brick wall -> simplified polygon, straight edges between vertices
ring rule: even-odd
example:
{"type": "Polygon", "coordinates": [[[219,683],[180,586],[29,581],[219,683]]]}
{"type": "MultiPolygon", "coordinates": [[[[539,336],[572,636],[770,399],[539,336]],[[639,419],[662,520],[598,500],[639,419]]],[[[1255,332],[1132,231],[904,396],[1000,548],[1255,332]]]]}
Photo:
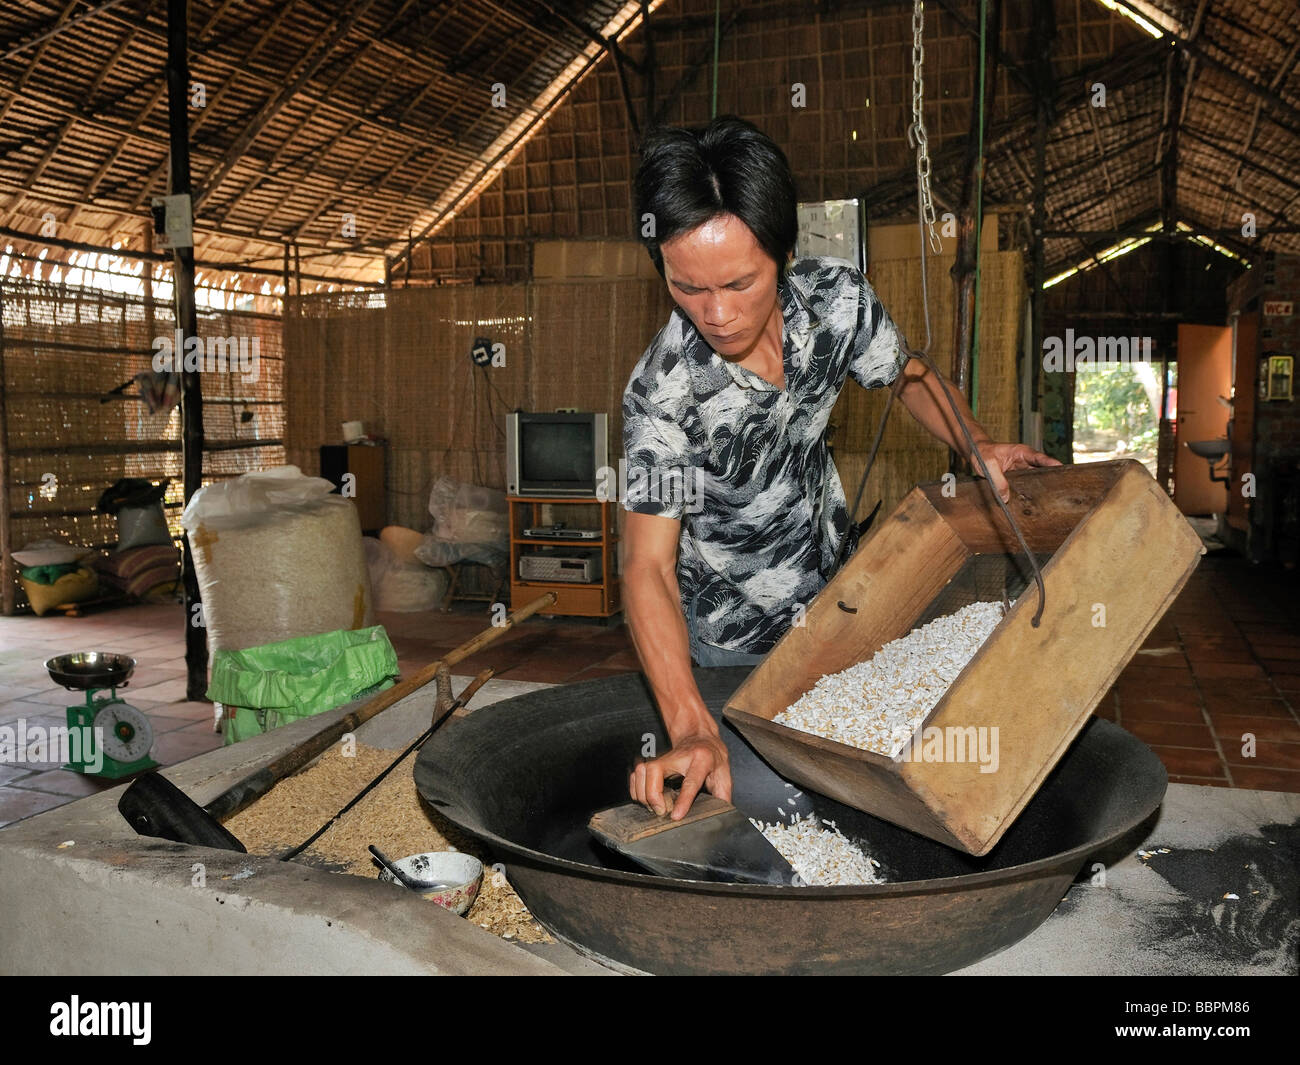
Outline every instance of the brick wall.
{"type": "Polygon", "coordinates": [[[1300,559],[1297,541],[1300,520],[1300,409],[1295,398],[1285,401],[1264,401],[1258,393],[1263,383],[1266,356],[1270,353],[1300,357],[1300,312],[1282,317],[1262,314],[1268,301],[1290,301],[1300,311],[1300,257],[1269,254],[1264,255],[1251,272],[1228,290],[1229,309],[1245,313],[1259,311],[1257,340],[1251,351],[1238,348],[1239,384],[1250,375],[1240,361],[1251,356],[1257,389],[1254,396],[1253,471],[1256,476],[1254,501],[1250,508],[1246,550],[1255,561],[1280,561],[1293,565],[1300,559]]]}

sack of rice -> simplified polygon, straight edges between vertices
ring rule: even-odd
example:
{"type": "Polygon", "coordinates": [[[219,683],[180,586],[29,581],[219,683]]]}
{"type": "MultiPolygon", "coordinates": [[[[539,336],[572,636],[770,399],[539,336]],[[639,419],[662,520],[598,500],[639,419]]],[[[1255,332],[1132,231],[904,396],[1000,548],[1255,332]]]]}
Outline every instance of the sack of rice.
{"type": "Polygon", "coordinates": [[[352,500],[329,494],[332,486],[324,479],[306,477],[294,466],[245,475],[204,487],[192,497],[181,519],[192,549],[210,650],[239,650],[298,637],[370,626],[373,622],[372,599],[358,515],[352,500]]]}
{"type": "Polygon", "coordinates": [[[376,609],[381,611],[404,612],[426,612],[440,608],[449,583],[449,577],[445,569],[433,569],[417,561],[406,561],[385,540],[366,537],[364,541],[370,582],[376,609]]]}

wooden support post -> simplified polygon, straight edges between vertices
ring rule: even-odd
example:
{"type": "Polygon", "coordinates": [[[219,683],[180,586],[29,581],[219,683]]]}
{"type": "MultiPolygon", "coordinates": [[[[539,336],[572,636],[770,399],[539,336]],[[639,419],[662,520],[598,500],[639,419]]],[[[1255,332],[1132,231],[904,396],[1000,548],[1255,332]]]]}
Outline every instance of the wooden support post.
{"type": "Polygon", "coordinates": [[[1056,31],[1054,10],[1050,4],[1035,4],[1033,10],[1029,43],[1029,63],[1036,84],[1035,107],[1033,191],[1030,300],[1031,304],[1030,387],[1030,412],[1037,415],[1040,405],[1040,381],[1044,326],[1045,241],[1046,227],[1046,148],[1050,126],[1054,118],[1055,79],[1050,54],[1056,31]]]}
{"type": "Polygon", "coordinates": [[[9,451],[5,397],[5,340],[3,322],[3,307],[4,297],[3,284],[0,284],[0,610],[6,616],[12,616],[16,609],[15,573],[10,555],[15,546],[12,542],[11,518],[9,451]]]}
{"type": "Polygon", "coordinates": [[[957,214],[957,240],[955,260],[950,272],[954,282],[954,326],[952,380],[967,399],[971,397],[970,366],[975,309],[974,293],[977,264],[977,237],[982,218],[977,217],[977,192],[982,186],[984,160],[980,144],[980,131],[984,127],[987,115],[992,113],[996,83],[999,30],[1001,19],[1001,0],[993,0],[989,12],[989,25],[984,28],[988,42],[983,88],[984,106],[980,107],[981,86],[979,64],[972,89],[971,118],[967,141],[961,200],[957,214]]]}
{"type": "MultiPolygon", "coordinates": [[[[170,144],[170,194],[191,196],[192,191],[190,170],[188,96],[189,90],[187,0],[168,0],[168,49],[166,66],[170,144]]],[[[183,550],[184,617],[187,676],[187,700],[200,702],[206,698],[208,657],[205,629],[193,624],[200,597],[192,553],[186,537],[183,550]]],[[[187,503],[202,484],[204,433],[200,375],[181,366],[182,445],[184,498],[187,503]]],[[[173,249],[175,323],[186,338],[198,336],[194,283],[195,259],[193,246],[173,249]]],[[[178,362],[184,352],[177,351],[178,362]]]]}
{"type": "MultiPolygon", "coordinates": [[[[1169,353],[1177,360],[1178,318],[1184,309],[1181,286],[1182,246],[1176,238],[1178,234],[1178,150],[1184,87],[1182,51],[1175,51],[1167,58],[1166,110],[1163,158],[1159,159],[1161,170],[1161,212],[1162,232],[1166,237],[1163,250],[1164,291],[1163,308],[1166,320],[1156,330],[1160,335],[1156,339],[1161,351],[1162,399],[1167,396],[1169,353]]],[[[1157,449],[1157,478],[1162,487],[1172,486],[1176,468],[1174,448],[1157,449]]],[[[1178,431],[1176,423],[1166,432],[1158,431],[1158,440],[1171,436],[1177,445],[1178,431]]],[[[1162,404],[1157,421],[1158,429],[1162,429],[1167,406],[1162,404]]]]}
{"type": "Polygon", "coordinates": [[[650,6],[648,0],[640,0],[640,8],[644,41],[643,69],[644,99],[644,125],[647,129],[653,124],[655,111],[655,90],[656,58],[653,34],[650,19],[650,6]]]}
{"type": "MultiPolygon", "coordinates": [[[[146,329],[146,338],[151,345],[157,335],[154,300],[153,275],[154,263],[145,260],[142,264],[141,276],[143,284],[144,310],[146,329]]],[[[152,253],[154,249],[154,234],[152,219],[147,219],[143,226],[143,247],[146,252],[152,253]]]]}

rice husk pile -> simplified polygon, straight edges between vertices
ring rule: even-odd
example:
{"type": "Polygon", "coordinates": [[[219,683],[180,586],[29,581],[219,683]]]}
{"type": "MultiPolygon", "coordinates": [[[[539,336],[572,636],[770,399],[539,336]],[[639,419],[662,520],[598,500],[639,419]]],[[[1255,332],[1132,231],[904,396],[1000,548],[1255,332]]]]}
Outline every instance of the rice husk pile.
{"type": "MultiPolygon", "coordinates": [[[[553,942],[550,936],[537,924],[503,874],[492,868],[490,857],[480,845],[420,801],[409,758],[302,854],[339,866],[347,874],[375,879],[378,869],[366,846],[373,844],[393,859],[428,851],[455,850],[473,855],[485,864],[482,888],[466,918],[502,938],[524,943],[553,942]]],[[[397,752],[356,743],[354,756],[344,756],[342,744],[335,744],[310,767],[277,783],[266,796],[226,821],[225,826],[254,854],[277,855],[303,842],[391,763],[397,752]]]]}
{"type": "Polygon", "coordinates": [[[878,872],[879,863],[867,855],[839,831],[834,822],[823,820],[820,825],[815,815],[806,816],[796,813],[791,824],[781,822],[766,824],[754,819],[749,820],[787,861],[805,885],[828,886],[874,884],[885,882],[878,872]]]}
{"type": "Polygon", "coordinates": [[[870,660],[821,677],[810,691],[773,719],[776,723],[890,757],[898,755],[927,716],[1002,619],[1002,605],[991,602],[970,604],[949,615],[940,617],[881,648],[870,660]]]}

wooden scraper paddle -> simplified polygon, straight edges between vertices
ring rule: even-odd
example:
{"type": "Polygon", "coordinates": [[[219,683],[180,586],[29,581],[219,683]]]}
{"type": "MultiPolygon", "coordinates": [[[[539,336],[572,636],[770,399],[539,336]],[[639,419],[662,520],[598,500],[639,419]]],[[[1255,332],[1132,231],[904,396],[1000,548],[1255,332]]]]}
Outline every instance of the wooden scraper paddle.
{"type": "MultiPolygon", "coordinates": [[[[589,820],[588,829],[602,843],[657,874],[682,879],[779,885],[792,885],[795,874],[791,866],[737,807],[702,792],[682,820],[673,822],[667,814],[659,816],[634,801],[597,812],[589,820]]],[[[663,792],[665,804],[670,812],[677,800],[677,790],[665,786],[663,792]]]]}

